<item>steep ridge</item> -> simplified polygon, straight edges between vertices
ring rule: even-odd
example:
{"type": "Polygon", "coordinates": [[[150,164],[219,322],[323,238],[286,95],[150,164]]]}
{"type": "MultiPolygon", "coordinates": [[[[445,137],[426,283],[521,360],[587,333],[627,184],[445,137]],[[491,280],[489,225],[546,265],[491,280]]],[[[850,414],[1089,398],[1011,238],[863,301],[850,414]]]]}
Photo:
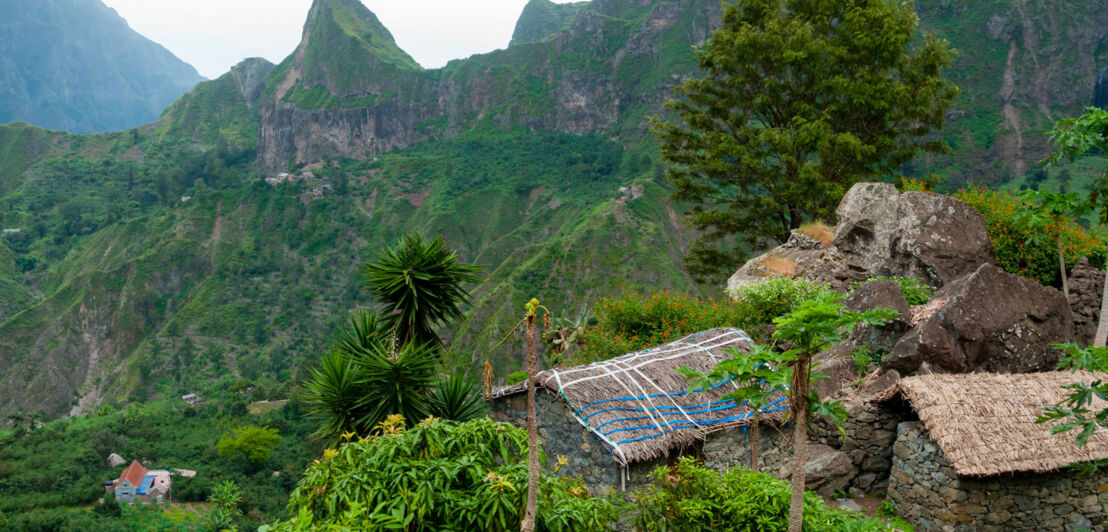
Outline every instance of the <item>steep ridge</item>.
{"type": "MultiPolygon", "coordinates": [[[[266,172],[280,171],[292,163],[315,163],[326,157],[364,158],[432,139],[446,139],[483,124],[504,130],[520,128],[577,134],[617,130],[624,124],[640,133],[646,128],[640,117],[659,108],[677,79],[696,70],[691,45],[704,42],[720,9],[716,1],[686,0],[631,2],[598,0],[581,9],[568,29],[541,43],[529,43],[451,63],[436,71],[404,70],[404,62],[365,46],[351,32],[341,32],[327,17],[331,0],[317,0],[312,9],[302,42],[296,52],[273,72],[267,94],[271,99],[260,106],[259,167],[266,172]],[[359,50],[378,59],[367,59],[361,69],[343,69],[343,83],[327,81],[333,76],[316,72],[338,72],[312,53],[317,42],[329,42],[329,50],[359,50]]],[[[363,22],[372,27],[375,18],[363,22]]]]}
{"type": "Polygon", "coordinates": [[[134,32],[118,14],[98,0],[0,0],[0,82],[0,123],[22,121],[49,128],[83,133],[131,128],[150,122],[166,107],[203,78],[190,66],[159,45],[134,32]]]}
{"type": "Polygon", "coordinates": [[[567,29],[577,14],[588,5],[588,2],[581,2],[557,4],[548,0],[530,0],[525,6],[515,26],[509,46],[531,42],[538,42],[557,33],[567,29]]]}

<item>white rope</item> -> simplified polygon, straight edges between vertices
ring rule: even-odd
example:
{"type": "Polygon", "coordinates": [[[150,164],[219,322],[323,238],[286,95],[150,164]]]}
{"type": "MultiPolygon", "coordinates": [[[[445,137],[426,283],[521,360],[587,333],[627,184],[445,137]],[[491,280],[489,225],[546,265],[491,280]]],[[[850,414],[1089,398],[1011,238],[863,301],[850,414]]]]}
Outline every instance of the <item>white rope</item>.
{"type": "MultiPolygon", "coordinates": [[[[690,348],[698,348],[720,338],[716,337],[704,341],[698,344],[686,344],[678,348],[683,350],[677,354],[666,357],[658,358],[652,358],[646,361],[633,366],[629,364],[632,359],[631,357],[621,361],[622,357],[579,367],[573,369],[578,371],[599,368],[616,362],[628,364],[628,368],[638,368],[655,363],[663,362],[688,355],[690,348]]],[[[573,380],[565,383],[565,387],[602,377],[604,375],[595,374],[573,380]]],[[[711,348],[721,348],[735,343],[735,340],[728,340],[721,344],[711,346],[711,348]]],[[[564,372],[567,374],[573,372],[573,370],[564,372]]]]}

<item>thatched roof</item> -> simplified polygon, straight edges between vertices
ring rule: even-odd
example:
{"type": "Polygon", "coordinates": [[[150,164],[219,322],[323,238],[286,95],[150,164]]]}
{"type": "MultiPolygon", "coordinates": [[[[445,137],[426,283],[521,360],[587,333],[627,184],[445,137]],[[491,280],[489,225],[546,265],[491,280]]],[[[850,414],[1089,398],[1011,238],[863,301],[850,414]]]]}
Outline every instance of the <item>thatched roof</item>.
{"type": "MultiPolygon", "coordinates": [[[[576,419],[610,447],[613,458],[623,465],[667,455],[671,449],[703,439],[708,433],[747,424],[751,421],[752,411],[745,403],[737,405],[733,400],[723,400],[722,396],[736,389],[735,383],[725,382],[705,390],[690,392],[685,377],[675,370],[684,367],[707,372],[719,361],[732,356],[725,351],[748,352],[752,342],[744,332],[731,328],[716,328],[690,335],[664,345],[603,361],[571,368],[561,368],[542,371],[536,377],[537,385],[557,394],[576,419]]],[[[762,411],[763,419],[779,421],[788,404],[783,394],[776,402],[762,411]]],[[[495,391],[493,398],[526,392],[526,382],[495,391]]]]}
{"type": "MultiPolygon", "coordinates": [[[[1058,404],[1068,392],[1060,387],[1077,382],[1089,383],[1098,379],[1108,379],[1108,374],[1079,372],[1051,372],[1024,374],[960,374],[926,375],[903,378],[896,389],[911,405],[958,475],[979,477],[1018,472],[1048,472],[1076,463],[1108,458],[1108,430],[1098,430],[1083,448],[1076,444],[1076,431],[1062,434],[1051,434],[1051,424],[1034,422],[1043,413],[1041,407],[1058,404]]],[[[1090,407],[1094,412],[1108,406],[1106,402],[1098,400],[1090,407]]]]}

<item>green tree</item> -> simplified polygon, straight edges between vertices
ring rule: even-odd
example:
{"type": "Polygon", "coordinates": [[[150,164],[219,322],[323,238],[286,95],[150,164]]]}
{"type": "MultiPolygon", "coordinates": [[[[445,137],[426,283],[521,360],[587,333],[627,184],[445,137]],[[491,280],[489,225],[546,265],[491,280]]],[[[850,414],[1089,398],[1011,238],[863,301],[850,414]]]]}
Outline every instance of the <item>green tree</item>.
{"type": "Polygon", "coordinates": [[[1087,209],[1087,204],[1077,193],[1056,193],[1039,190],[1026,190],[1019,193],[1024,202],[1019,204],[1020,208],[1015,217],[1018,227],[1026,236],[1026,244],[1037,245],[1050,236],[1051,227],[1057,234],[1054,239],[1056,244],[1059,264],[1059,272],[1064,295],[1069,301],[1069,294],[1064,252],[1064,239],[1065,233],[1062,229],[1062,221],[1079,219],[1087,209]]]}
{"type": "Polygon", "coordinates": [[[203,530],[216,532],[228,529],[235,530],[234,517],[243,514],[239,506],[243,502],[242,492],[235,482],[230,480],[225,480],[213,488],[208,500],[214,504],[201,520],[200,526],[203,530]]]}
{"type": "MultiPolygon", "coordinates": [[[[1067,160],[1072,161],[1081,157],[1095,157],[1108,159],[1108,111],[1090,106],[1080,117],[1059,119],[1048,134],[1052,143],[1056,144],[1056,149],[1044,162],[1054,165],[1067,160]]],[[[1108,169],[1106,172],[1093,182],[1087,203],[1098,210],[1100,223],[1108,223],[1108,169]]],[[[1106,273],[1099,322],[1093,345],[1097,347],[1104,347],[1108,338],[1108,264],[1105,265],[1106,273]]]]}
{"type": "Polygon", "coordinates": [[[761,413],[789,383],[791,374],[788,368],[784,366],[785,357],[777,351],[760,344],[753,344],[750,353],[743,353],[732,349],[729,353],[732,357],[719,363],[710,372],[700,372],[686,368],[678,369],[689,381],[690,388],[705,389],[729,381],[736,385],[736,390],[722,397],[733,400],[738,404],[745,404],[751,409],[750,436],[750,470],[759,471],[760,428],[759,421],[761,413]]]}
{"type": "Polygon", "coordinates": [[[429,241],[418,235],[404,235],[398,247],[388,248],[375,259],[365,263],[363,270],[365,286],[386,306],[382,320],[395,334],[400,345],[411,342],[441,346],[442,342],[434,331],[434,327],[453,322],[463,316],[462,306],[469,303],[469,293],[462,285],[477,282],[479,267],[461,262],[454,251],[447,249],[442,239],[438,237],[429,241]]]}
{"type": "Polygon", "coordinates": [[[769,238],[784,241],[791,231],[812,218],[831,219],[842,195],[855,182],[890,175],[920,152],[943,152],[950,148],[930,134],[942,127],[944,115],[959,91],[939,74],[954,57],[946,42],[928,34],[919,37],[917,16],[912,3],[887,0],[739,0],[724,7],[722,25],[697,54],[703,77],[688,80],[674,90],[679,97],[665,106],[676,114],[676,122],[653,119],[676,199],[695,203],[688,221],[702,234],[685,259],[688,271],[701,280],[717,279],[724,269],[738,266],[742,252],[720,248],[733,238],[754,246],[769,238]]]}
{"type": "Polygon", "coordinates": [[[217,453],[221,456],[235,460],[244,460],[254,464],[263,464],[270,458],[272,450],[280,443],[281,437],[276,429],[265,427],[259,427],[247,425],[233,429],[232,433],[223,434],[217,444],[217,453]]]}
{"type": "Polygon", "coordinates": [[[842,295],[831,292],[822,292],[810,300],[799,303],[793,311],[773,320],[776,327],[773,338],[791,345],[781,356],[792,368],[789,388],[790,414],[794,423],[793,446],[793,464],[790,482],[792,491],[789,518],[789,532],[800,532],[803,518],[803,495],[805,484],[807,425],[809,415],[813,412],[840,421],[845,417],[845,411],[835,402],[821,402],[810,389],[810,383],[813,377],[821,377],[812,373],[812,360],[815,355],[834,346],[859,323],[879,325],[899,314],[893,309],[877,309],[861,312],[843,311],[842,295]]]}

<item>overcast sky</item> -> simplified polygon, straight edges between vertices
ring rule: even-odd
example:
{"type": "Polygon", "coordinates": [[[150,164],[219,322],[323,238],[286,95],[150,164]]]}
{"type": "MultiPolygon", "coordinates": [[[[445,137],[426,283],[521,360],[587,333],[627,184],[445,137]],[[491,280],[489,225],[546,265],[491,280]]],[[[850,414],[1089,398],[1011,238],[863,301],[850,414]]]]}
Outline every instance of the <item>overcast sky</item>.
{"type": "MultiPolygon", "coordinates": [[[[300,39],[303,25],[312,0],[101,0],[117,11],[136,31],[167,48],[183,60],[193,65],[205,77],[216,78],[245,57],[261,56],[277,64],[294,50],[300,39]]],[[[520,13],[527,0],[362,0],[391,32],[399,46],[426,68],[438,68],[450,60],[506,47],[520,13]]],[[[553,0],[562,3],[570,0],[553,0]]]]}

